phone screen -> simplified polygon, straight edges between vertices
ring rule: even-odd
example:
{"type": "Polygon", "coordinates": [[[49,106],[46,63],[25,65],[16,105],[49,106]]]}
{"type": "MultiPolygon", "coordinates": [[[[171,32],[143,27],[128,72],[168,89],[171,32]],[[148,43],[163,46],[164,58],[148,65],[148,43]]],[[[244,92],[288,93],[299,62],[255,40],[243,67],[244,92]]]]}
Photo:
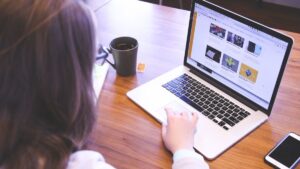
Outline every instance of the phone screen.
{"type": "Polygon", "coordinates": [[[270,155],[269,156],[288,167],[291,167],[296,160],[300,157],[300,141],[290,136],[289,136],[277,147],[276,147],[274,151],[270,153],[270,155]]]}

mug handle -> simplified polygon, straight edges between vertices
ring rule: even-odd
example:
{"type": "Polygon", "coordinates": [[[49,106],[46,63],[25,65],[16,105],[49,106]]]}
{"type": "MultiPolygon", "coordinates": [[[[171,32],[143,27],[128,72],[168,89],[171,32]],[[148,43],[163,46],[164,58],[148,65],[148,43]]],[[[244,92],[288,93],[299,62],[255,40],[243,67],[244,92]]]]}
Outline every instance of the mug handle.
{"type": "Polygon", "coordinates": [[[101,44],[101,46],[98,51],[98,56],[97,54],[96,60],[103,59],[102,65],[105,61],[108,62],[115,70],[116,68],[115,64],[114,64],[107,59],[110,53],[111,54],[112,54],[111,49],[103,46],[101,44]]]}

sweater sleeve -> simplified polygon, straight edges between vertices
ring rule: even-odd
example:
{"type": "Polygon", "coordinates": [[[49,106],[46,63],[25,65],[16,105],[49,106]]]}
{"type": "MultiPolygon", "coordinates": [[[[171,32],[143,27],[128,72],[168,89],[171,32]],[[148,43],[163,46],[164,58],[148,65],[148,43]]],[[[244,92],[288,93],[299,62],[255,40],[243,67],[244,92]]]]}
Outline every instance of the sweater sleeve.
{"type": "Polygon", "coordinates": [[[209,167],[207,163],[206,163],[201,155],[196,153],[196,152],[189,150],[182,149],[175,152],[173,156],[173,162],[172,169],[209,169],[209,167]]]}
{"type": "Polygon", "coordinates": [[[93,151],[88,150],[84,150],[82,151],[78,151],[74,153],[70,156],[68,164],[67,169],[105,169],[116,169],[110,165],[107,163],[106,163],[104,158],[100,153],[93,151]]]}

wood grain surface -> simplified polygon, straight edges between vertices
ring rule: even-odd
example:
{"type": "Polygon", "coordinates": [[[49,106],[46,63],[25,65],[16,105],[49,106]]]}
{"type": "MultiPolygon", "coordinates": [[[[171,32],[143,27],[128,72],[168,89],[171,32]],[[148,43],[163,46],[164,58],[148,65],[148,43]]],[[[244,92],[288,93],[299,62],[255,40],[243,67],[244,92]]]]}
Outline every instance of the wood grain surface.
{"type": "MultiPolygon", "coordinates": [[[[111,40],[120,36],[133,36],[139,41],[138,62],[146,63],[146,69],[144,73],[138,73],[134,76],[130,77],[123,77],[117,76],[115,70],[110,68],[101,94],[99,98],[97,110],[97,123],[88,141],[88,148],[94,150],[98,151],[104,155],[107,162],[120,169],[150,169],[161,168],[166,169],[171,168],[172,160],[172,154],[165,149],[161,138],[161,125],[138,106],[127,98],[126,93],[130,90],[140,85],[177,66],[182,64],[184,55],[189,16],[189,12],[184,10],[160,6],[135,0],[114,0],[106,1],[103,6],[103,0],[96,0],[96,3],[102,3],[101,7],[94,8],[99,22],[99,37],[103,45],[108,46],[111,40]]],[[[285,135],[291,131],[300,134],[300,34],[284,31],[283,32],[293,37],[295,41],[279,90],[272,113],[268,121],[240,141],[216,159],[208,162],[211,168],[239,169],[246,168],[270,168],[263,160],[268,151],[285,135]]]]}

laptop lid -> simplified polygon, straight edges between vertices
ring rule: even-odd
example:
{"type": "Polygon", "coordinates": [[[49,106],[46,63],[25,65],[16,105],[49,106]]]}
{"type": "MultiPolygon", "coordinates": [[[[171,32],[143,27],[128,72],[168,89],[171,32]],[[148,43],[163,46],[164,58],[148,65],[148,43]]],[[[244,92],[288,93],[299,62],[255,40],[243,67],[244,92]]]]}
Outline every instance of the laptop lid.
{"type": "Polygon", "coordinates": [[[239,15],[217,6],[209,2],[201,0],[194,0],[192,6],[185,54],[184,65],[190,68],[192,72],[203,78],[215,86],[219,88],[251,108],[255,110],[259,110],[270,116],[272,108],[279,86],[291,49],[293,41],[290,37],[284,35],[274,30],[239,15]]]}

